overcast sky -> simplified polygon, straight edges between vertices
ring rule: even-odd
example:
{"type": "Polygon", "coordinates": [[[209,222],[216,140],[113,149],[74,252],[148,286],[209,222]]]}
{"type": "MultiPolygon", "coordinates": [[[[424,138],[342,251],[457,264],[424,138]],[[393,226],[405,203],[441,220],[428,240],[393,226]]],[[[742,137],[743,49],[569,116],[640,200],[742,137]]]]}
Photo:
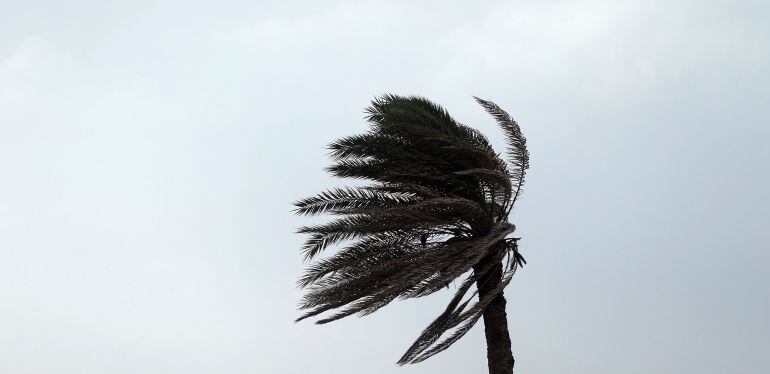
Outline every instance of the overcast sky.
{"type": "Polygon", "coordinates": [[[303,267],[295,228],[309,220],[291,215],[291,201],[343,183],[323,175],[328,141],[366,129],[362,110],[373,97],[385,93],[424,95],[444,105],[457,120],[483,131],[502,151],[503,139],[495,124],[472,99],[473,94],[496,102],[518,119],[528,140],[532,159],[525,194],[512,215],[528,263],[507,289],[509,321],[518,373],[770,373],[770,228],[770,4],[764,1],[554,1],[424,2],[400,1],[24,1],[0,0],[0,374],[386,373],[479,373],[487,370],[482,324],[449,350],[421,364],[399,368],[394,363],[422,330],[444,307],[447,294],[392,304],[374,315],[321,326],[293,322],[300,293],[294,284],[303,267]]]}

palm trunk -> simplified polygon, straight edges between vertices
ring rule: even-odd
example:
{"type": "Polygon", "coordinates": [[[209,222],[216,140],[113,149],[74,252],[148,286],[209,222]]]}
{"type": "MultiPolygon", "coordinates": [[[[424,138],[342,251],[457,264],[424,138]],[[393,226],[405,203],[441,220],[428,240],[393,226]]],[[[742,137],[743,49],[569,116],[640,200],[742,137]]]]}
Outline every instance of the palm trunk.
{"type": "MultiPolygon", "coordinates": [[[[488,306],[483,315],[487,348],[487,354],[489,374],[510,374],[513,372],[514,360],[511,349],[511,342],[507,324],[506,309],[506,300],[501,292],[488,306]]],[[[478,280],[477,283],[480,298],[484,297],[488,292],[496,287],[501,282],[502,274],[502,266],[495,266],[489,275],[478,280]]],[[[486,261],[500,261],[494,257],[483,260],[477,266],[482,269],[487,264],[486,261]]]]}

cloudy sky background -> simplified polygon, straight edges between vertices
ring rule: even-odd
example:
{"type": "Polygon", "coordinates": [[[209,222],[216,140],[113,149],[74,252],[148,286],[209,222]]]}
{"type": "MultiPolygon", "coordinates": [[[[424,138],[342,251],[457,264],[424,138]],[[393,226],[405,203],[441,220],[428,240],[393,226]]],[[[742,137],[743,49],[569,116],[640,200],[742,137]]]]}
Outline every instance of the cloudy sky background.
{"type": "Polygon", "coordinates": [[[323,326],[292,322],[300,292],[293,285],[303,266],[294,229],[309,220],[290,215],[291,201],[343,183],[323,175],[327,142],[365,129],[362,110],[374,96],[387,92],[424,95],[442,104],[460,121],[483,131],[502,150],[503,140],[493,121],[472,101],[471,94],[495,101],[518,119],[528,139],[533,162],[524,196],[513,215],[528,263],[505,293],[518,373],[757,373],[770,371],[770,251],[770,147],[770,5],[764,1],[486,2],[329,1],[325,2],[199,1],[0,1],[0,373],[81,373],[482,373],[487,368],[481,323],[453,348],[420,365],[398,368],[393,363],[444,305],[447,295],[396,303],[365,319],[354,318],[323,326]]]}

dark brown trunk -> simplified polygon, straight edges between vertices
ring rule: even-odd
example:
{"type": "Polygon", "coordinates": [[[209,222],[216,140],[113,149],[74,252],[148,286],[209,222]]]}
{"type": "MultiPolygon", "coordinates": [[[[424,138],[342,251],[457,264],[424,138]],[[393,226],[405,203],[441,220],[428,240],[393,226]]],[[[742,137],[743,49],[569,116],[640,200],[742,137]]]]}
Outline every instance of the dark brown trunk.
{"type": "MultiPolygon", "coordinates": [[[[506,300],[501,292],[488,306],[483,315],[484,324],[487,347],[487,354],[489,374],[510,374],[513,372],[514,360],[511,349],[511,342],[508,329],[506,311],[506,300]]],[[[495,266],[493,271],[486,277],[483,277],[476,282],[479,290],[479,298],[483,297],[491,290],[498,286],[501,281],[502,275],[502,266],[495,266]]],[[[476,266],[480,268],[487,267],[485,261],[499,261],[499,259],[493,257],[484,260],[476,266]]]]}

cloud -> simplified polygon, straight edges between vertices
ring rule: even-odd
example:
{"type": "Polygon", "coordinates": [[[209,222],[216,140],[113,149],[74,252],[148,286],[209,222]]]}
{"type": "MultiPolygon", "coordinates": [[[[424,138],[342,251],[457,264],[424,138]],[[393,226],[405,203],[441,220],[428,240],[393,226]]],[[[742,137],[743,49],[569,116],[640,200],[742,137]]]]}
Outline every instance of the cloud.
{"type": "Polygon", "coordinates": [[[6,57],[0,59],[0,120],[10,121],[10,114],[17,111],[20,106],[28,103],[28,99],[33,95],[45,84],[50,84],[49,79],[53,78],[52,73],[56,66],[56,62],[61,56],[53,46],[44,40],[33,37],[28,37],[17,45],[6,57]]]}
{"type": "MultiPolygon", "coordinates": [[[[361,321],[351,320],[326,328],[291,324],[298,293],[293,282],[302,265],[294,228],[307,222],[290,216],[290,201],[342,182],[323,176],[325,145],[329,140],[363,130],[362,108],[372,96],[386,92],[425,95],[446,106],[458,120],[483,130],[496,145],[504,145],[494,122],[471,100],[472,93],[497,101],[520,120],[531,145],[533,164],[525,198],[515,214],[532,264],[511,287],[512,325],[522,372],[628,372],[630,363],[640,372],[734,372],[756,367],[765,340],[753,327],[768,314],[763,292],[766,235],[760,226],[769,219],[760,199],[766,184],[769,42],[765,2],[560,1],[422,2],[393,1],[267,2],[234,0],[221,3],[120,3],[68,2],[65,8],[19,5],[0,13],[7,30],[0,39],[0,212],[0,321],[0,360],[10,371],[50,373],[59,369],[87,373],[392,372],[392,362],[442,306],[435,298],[403,303],[361,321]],[[746,330],[744,345],[736,345],[731,323],[702,336],[702,326],[724,317],[746,330]],[[714,262],[729,247],[731,264],[714,262]],[[725,357],[723,366],[700,356],[725,357]],[[360,341],[379,340],[362,351],[360,341]],[[653,359],[636,362],[640,352],[653,359]],[[665,307],[649,314],[649,305],[665,307]],[[667,347],[647,344],[665,340],[667,347]]],[[[475,372],[485,368],[481,325],[452,351],[404,372],[475,372]]]]}
{"type": "Polygon", "coordinates": [[[484,18],[451,31],[444,39],[443,47],[455,51],[437,74],[437,80],[447,76],[458,77],[473,81],[498,79],[506,86],[539,88],[541,92],[550,90],[593,103],[618,104],[634,97],[655,95],[663,91],[712,91],[734,80],[757,76],[768,64],[770,37],[752,26],[721,17],[723,10],[712,4],[667,5],[654,2],[588,2],[525,3],[500,3],[484,18]]]}

